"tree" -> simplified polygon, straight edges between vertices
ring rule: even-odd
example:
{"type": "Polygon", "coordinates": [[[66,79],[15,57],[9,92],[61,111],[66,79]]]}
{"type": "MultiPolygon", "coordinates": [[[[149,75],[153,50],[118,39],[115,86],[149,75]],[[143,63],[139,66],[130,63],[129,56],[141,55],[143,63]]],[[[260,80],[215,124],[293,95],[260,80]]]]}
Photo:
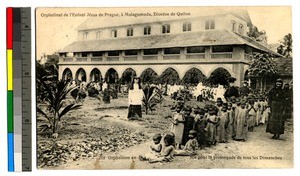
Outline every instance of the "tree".
{"type": "Polygon", "coordinates": [[[69,112],[77,109],[81,107],[83,105],[78,105],[75,103],[67,103],[65,100],[68,93],[77,88],[78,87],[71,88],[69,87],[69,83],[65,81],[51,81],[53,82],[42,80],[37,80],[37,86],[41,86],[40,87],[47,92],[46,97],[44,102],[46,103],[46,108],[42,110],[42,107],[37,106],[37,112],[41,114],[48,122],[49,124],[49,128],[52,128],[52,134],[57,133],[58,125],[61,120],[61,118],[69,112]]]}
{"type": "Polygon", "coordinates": [[[251,63],[248,70],[249,71],[249,75],[250,77],[259,79],[260,81],[261,93],[263,90],[263,82],[265,86],[265,83],[267,78],[273,76],[277,74],[277,68],[275,63],[270,55],[266,53],[255,53],[254,56],[254,58],[251,63]]]}
{"type": "Polygon", "coordinates": [[[208,83],[209,83],[213,85],[219,84],[223,85],[227,85],[233,80],[231,80],[232,78],[230,74],[226,69],[223,68],[219,68],[215,70],[211,73],[211,75],[208,79],[208,83]]]}
{"type": "Polygon", "coordinates": [[[142,102],[143,102],[143,106],[145,107],[145,112],[147,116],[148,113],[150,109],[151,112],[155,110],[154,108],[155,106],[163,101],[162,91],[157,89],[156,87],[152,87],[148,86],[143,89],[144,95],[142,102]]]}
{"type": "Polygon", "coordinates": [[[282,41],[280,41],[280,45],[277,49],[277,53],[278,53],[286,57],[292,57],[292,45],[293,39],[292,41],[292,36],[289,32],[289,34],[285,35],[282,41]]]}
{"type": "Polygon", "coordinates": [[[252,38],[256,41],[266,44],[267,44],[267,39],[266,32],[262,30],[261,32],[256,26],[252,25],[249,28],[249,32],[247,32],[247,35],[251,38],[252,38]]]}
{"type": "Polygon", "coordinates": [[[199,69],[193,68],[189,70],[188,70],[184,76],[182,80],[183,83],[193,84],[196,85],[200,82],[204,82],[206,78],[205,77],[205,76],[199,69]]]}
{"type": "Polygon", "coordinates": [[[177,72],[172,68],[168,68],[161,74],[160,79],[159,77],[161,83],[174,84],[178,82],[179,78],[179,76],[177,72]]]}

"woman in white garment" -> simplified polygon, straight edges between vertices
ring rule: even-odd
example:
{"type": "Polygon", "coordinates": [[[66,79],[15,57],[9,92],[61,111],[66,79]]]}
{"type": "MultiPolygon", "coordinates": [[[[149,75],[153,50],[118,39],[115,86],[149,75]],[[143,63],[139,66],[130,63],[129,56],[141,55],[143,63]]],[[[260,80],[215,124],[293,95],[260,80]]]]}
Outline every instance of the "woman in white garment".
{"type": "Polygon", "coordinates": [[[142,117],[142,102],[144,95],[143,91],[141,86],[140,79],[136,77],[136,78],[133,79],[133,83],[131,85],[128,96],[129,104],[128,114],[127,118],[130,120],[135,120],[142,117]]]}

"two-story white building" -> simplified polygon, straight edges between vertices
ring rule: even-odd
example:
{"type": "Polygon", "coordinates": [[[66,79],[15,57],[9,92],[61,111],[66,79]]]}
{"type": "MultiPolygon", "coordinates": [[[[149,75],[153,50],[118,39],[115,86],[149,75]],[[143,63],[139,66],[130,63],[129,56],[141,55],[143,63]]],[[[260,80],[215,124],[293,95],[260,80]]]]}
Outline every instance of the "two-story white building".
{"type": "Polygon", "coordinates": [[[169,68],[173,69],[178,73],[180,80],[192,68],[198,69],[207,78],[218,69],[225,69],[231,76],[236,78],[236,85],[240,86],[245,76],[254,52],[263,52],[278,55],[265,46],[247,37],[247,32],[251,21],[247,13],[224,12],[212,15],[163,20],[157,20],[154,18],[150,20],[144,20],[140,17],[122,21],[122,17],[118,22],[103,22],[94,18],[89,18],[77,28],[78,34],[78,39],[60,51],[59,70],[59,78],[64,80],[68,78],[85,81],[97,81],[102,78],[106,79],[110,82],[116,82],[123,74],[126,69],[132,69],[138,77],[146,70],[151,69],[159,75],[169,68]]]}

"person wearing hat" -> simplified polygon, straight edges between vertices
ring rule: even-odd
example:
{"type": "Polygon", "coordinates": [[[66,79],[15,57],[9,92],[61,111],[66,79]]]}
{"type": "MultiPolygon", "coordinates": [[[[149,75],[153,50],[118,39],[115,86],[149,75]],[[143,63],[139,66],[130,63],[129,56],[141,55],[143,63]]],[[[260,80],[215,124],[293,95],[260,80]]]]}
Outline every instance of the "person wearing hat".
{"type": "Polygon", "coordinates": [[[234,85],[235,78],[232,78],[229,83],[230,84],[229,88],[227,88],[224,94],[224,98],[228,101],[229,101],[230,97],[234,96],[235,97],[239,97],[239,92],[238,90],[234,85]]]}
{"type": "Polygon", "coordinates": [[[282,88],[283,82],[281,79],[277,79],[274,87],[269,92],[268,96],[270,107],[271,112],[270,114],[270,118],[267,124],[266,132],[273,134],[272,140],[273,139],[279,139],[281,134],[284,134],[284,123],[285,125],[284,111],[283,100],[285,100],[285,94],[282,88]]]}
{"type": "Polygon", "coordinates": [[[239,92],[240,92],[240,96],[243,98],[248,96],[250,92],[250,88],[248,87],[248,83],[249,82],[245,81],[244,80],[243,85],[240,89],[239,92]]]}
{"type": "Polygon", "coordinates": [[[129,106],[128,110],[128,114],[127,118],[130,120],[134,120],[138,119],[142,117],[142,102],[144,95],[144,93],[141,86],[140,79],[137,77],[135,77],[131,85],[128,95],[129,106]]]}

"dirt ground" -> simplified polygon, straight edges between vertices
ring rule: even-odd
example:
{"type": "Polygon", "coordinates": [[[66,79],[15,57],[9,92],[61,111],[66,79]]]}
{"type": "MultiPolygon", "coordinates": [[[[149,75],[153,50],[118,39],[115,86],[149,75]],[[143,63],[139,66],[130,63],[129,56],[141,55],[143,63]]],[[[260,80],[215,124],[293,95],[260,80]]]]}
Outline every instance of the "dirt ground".
{"type": "MultiPolygon", "coordinates": [[[[167,131],[170,126],[170,120],[164,117],[171,113],[170,108],[174,102],[166,97],[163,103],[157,107],[157,110],[149,115],[143,114],[143,121],[127,121],[127,99],[122,97],[118,99],[112,100],[111,104],[104,104],[97,99],[87,98],[83,104],[83,108],[70,113],[64,118],[57,141],[64,143],[70,141],[81,141],[89,139],[93,140],[100,138],[104,140],[112,138],[118,139],[125,138],[120,135],[129,134],[128,140],[118,143],[121,148],[110,150],[89,156],[80,157],[75,160],[70,159],[62,164],[55,166],[40,166],[41,169],[87,169],[91,170],[96,169],[164,169],[211,168],[292,168],[294,163],[294,157],[293,125],[291,121],[286,122],[286,130],[281,140],[271,140],[272,135],[265,132],[266,125],[259,126],[255,128],[253,132],[248,132],[248,138],[246,142],[240,142],[231,140],[225,143],[199,150],[197,155],[193,157],[186,157],[178,156],[174,158],[173,162],[165,163],[156,163],[150,164],[144,161],[139,161],[138,156],[148,152],[151,141],[151,137],[154,133],[159,132],[163,133],[167,131]],[[138,134],[130,145],[125,145],[132,137],[131,133],[138,134]]],[[[50,140],[50,134],[46,132],[38,134],[38,145],[42,143],[50,140]]],[[[191,106],[197,102],[192,102],[191,106]]]]}

